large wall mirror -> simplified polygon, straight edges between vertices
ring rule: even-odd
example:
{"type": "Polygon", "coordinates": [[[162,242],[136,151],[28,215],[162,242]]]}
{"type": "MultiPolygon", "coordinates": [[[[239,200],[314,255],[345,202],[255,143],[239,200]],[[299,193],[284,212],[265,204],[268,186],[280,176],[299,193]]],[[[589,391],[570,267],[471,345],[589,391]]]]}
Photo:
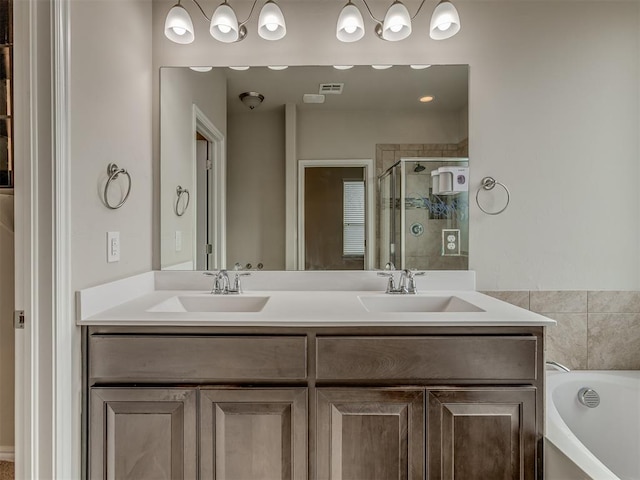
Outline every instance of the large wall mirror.
{"type": "Polygon", "coordinates": [[[357,66],[343,70],[328,66],[296,66],[283,69],[252,67],[247,69],[166,67],[160,69],[161,193],[161,263],[163,269],[206,270],[235,267],[272,270],[298,269],[333,270],[383,268],[390,261],[398,268],[435,269],[468,269],[468,65],[404,66],[357,66]]]}

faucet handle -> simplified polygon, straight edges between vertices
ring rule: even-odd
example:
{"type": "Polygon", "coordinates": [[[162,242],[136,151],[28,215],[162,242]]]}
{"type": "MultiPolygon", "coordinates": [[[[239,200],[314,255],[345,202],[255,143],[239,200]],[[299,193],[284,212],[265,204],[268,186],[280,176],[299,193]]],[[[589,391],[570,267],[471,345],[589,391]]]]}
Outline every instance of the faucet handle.
{"type": "Polygon", "coordinates": [[[232,292],[235,293],[243,293],[242,290],[241,282],[240,277],[249,276],[252,274],[249,272],[239,272],[235,274],[234,283],[232,292]]]}
{"type": "Polygon", "coordinates": [[[383,277],[388,277],[387,287],[386,289],[386,293],[394,293],[395,291],[395,284],[394,277],[393,273],[387,272],[378,272],[377,275],[383,277]]]}
{"type": "Polygon", "coordinates": [[[416,284],[414,276],[423,276],[427,273],[424,271],[416,271],[406,270],[407,282],[407,293],[412,294],[416,294],[417,292],[416,284]]]}
{"type": "Polygon", "coordinates": [[[385,270],[389,270],[393,271],[397,269],[396,268],[393,262],[387,262],[384,268],[385,270]]]}

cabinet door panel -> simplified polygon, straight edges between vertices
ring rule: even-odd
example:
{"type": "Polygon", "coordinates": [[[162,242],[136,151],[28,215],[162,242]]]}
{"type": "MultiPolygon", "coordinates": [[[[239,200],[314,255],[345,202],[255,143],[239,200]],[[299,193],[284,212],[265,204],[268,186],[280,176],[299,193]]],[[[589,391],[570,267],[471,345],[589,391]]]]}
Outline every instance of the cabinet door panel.
{"type": "Polygon", "coordinates": [[[318,480],[387,480],[424,479],[424,392],[420,390],[362,389],[318,389],[317,394],[317,462],[318,480]]]}
{"type": "Polygon", "coordinates": [[[427,457],[429,478],[433,480],[487,480],[535,479],[535,388],[509,388],[505,389],[454,389],[429,391],[427,424],[428,440],[428,452],[427,457]]]}
{"type": "Polygon", "coordinates": [[[151,480],[194,479],[196,475],[196,391],[180,389],[93,388],[91,392],[90,461],[90,478],[95,479],[112,479],[151,480]]]}
{"type": "Polygon", "coordinates": [[[221,480],[245,480],[250,479],[273,480],[307,479],[307,394],[305,388],[280,389],[247,389],[201,389],[200,411],[201,415],[201,440],[200,453],[201,478],[221,480]]]}

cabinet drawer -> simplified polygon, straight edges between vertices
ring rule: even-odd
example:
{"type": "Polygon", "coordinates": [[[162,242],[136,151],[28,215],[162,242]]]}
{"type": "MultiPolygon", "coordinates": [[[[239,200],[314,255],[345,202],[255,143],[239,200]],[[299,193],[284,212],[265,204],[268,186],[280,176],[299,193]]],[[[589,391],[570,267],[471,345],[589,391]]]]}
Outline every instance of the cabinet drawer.
{"type": "Polygon", "coordinates": [[[463,380],[476,381],[495,380],[528,381],[536,379],[536,361],[537,341],[535,336],[424,336],[402,337],[398,336],[372,337],[317,337],[316,342],[316,374],[318,380],[391,380],[418,381],[423,379],[436,380],[463,380]]]}
{"type": "Polygon", "coordinates": [[[265,336],[173,336],[151,335],[93,335],[89,341],[89,377],[92,382],[137,382],[150,383],[167,382],[262,381],[285,380],[306,380],[306,336],[273,337],[265,336]]]}

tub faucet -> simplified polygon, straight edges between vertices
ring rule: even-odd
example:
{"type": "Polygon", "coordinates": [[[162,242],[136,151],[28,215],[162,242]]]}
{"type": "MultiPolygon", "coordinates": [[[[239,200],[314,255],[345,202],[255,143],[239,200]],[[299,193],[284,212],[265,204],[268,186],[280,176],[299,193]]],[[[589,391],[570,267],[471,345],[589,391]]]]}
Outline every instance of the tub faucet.
{"type": "Polygon", "coordinates": [[[566,372],[570,372],[570,369],[563,365],[557,362],[553,361],[546,361],[546,365],[554,368],[561,371],[566,372]]]}

